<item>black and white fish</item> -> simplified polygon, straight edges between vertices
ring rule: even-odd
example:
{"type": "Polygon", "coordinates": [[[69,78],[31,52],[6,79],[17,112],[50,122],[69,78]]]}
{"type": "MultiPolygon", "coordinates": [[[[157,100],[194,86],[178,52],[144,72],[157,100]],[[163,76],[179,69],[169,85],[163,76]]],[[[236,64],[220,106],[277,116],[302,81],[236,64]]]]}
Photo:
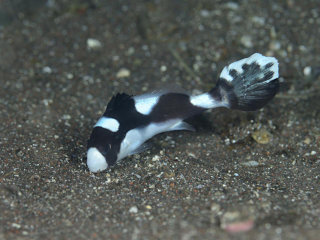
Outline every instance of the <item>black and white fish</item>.
{"type": "Polygon", "coordinates": [[[91,172],[95,172],[102,171],[113,165],[118,161],[130,155],[144,151],[147,148],[145,142],[159,133],[178,130],[194,130],[194,128],[183,120],[212,108],[223,107],[248,111],[253,111],[259,109],[275,96],[279,87],[279,80],[278,61],[272,57],[266,57],[258,53],[256,53],[249,57],[230,64],[223,69],[215,87],[208,92],[194,96],[176,91],[162,91],[133,96],[124,93],[115,95],[108,104],[105,112],[95,125],[88,142],[87,160],[87,164],[91,172]]]}

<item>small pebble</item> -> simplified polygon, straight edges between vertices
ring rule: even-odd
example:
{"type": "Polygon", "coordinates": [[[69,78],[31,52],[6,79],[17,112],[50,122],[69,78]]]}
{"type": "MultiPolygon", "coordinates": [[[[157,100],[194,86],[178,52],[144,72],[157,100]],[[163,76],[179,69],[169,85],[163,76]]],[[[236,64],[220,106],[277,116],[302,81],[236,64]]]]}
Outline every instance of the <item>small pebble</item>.
{"type": "Polygon", "coordinates": [[[115,62],[120,60],[120,57],[116,55],[112,57],[112,60],[115,61],[115,62]]]}
{"type": "Polygon", "coordinates": [[[74,77],[72,73],[68,73],[66,75],[68,80],[69,79],[73,79],[73,77],[74,77]]]}
{"type": "Polygon", "coordinates": [[[271,136],[271,135],[267,130],[261,129],[256,131],[251,134],[252,138],[258,143],[262,144],[266,144],[270,142],[271,136]]]}
{"type": "Polygon", "coordinates": [[[130,213],[137,213],[138,212],[138,208],[136,206],[132,206],[129,210],[130,213]]]}
{"type": "Polygon", "coordinates": [[[228,224],[224,226],[224,230],[225,230],[230,233],[235,233],[246,232],[250,230],[254,227],[254,221],[252,220],[244,220],[246,221],[237,222],[228,224]]]}
{"type": "Polygon", "coordinates": [[[299,48],[300,51],[303,52],[307,52],[308,50],[308,48],[306,46],[302,45],[300,45],[299,48]]]}
{"type": "Polygon", "coordinates": [[[245,166],[252,167],[259,166],[259,163],[256,161],[248,161],[241,164],[245,166]]]}
{"type": "Polygon", "coordinates": [[[47,74],[51,74],[52,73],[52,69],[48,66],[44,66],[46,67],[43,67],[42,72],[43,70],[43,73],[47,74]]]}
{"type": "Polygon", "coordinates": [[[40,176],[36,174],[35,174],[31,176],[30,179],[32,181],[39,181],[40,180],[40,176]]]}
{"type": "Polygon", "coordinates": [[[168,171],[170,172],[165,172],[164,175],[165,178],[170,178],[175,177],[175,173],[173,172],[168,171]]]}
{"type": "Polygon", "coordinates": [[[49,105],[49,101],[51,101],[47,99],[43,99],[42,101],[45,106],[48,106],[49,105]]]}
{"type": "Polygon", "coordinates": [[[242,36],[240,40],[241,44],[247,48],[252,48],[253,46],[252,38],[248,35],[243,35],[245,36],[242,36]]]}
{"type": "Polygon", "coordinates": [[[186,153],[189,154],[187,155],[193,158],[196,159],[196,155],[194,153],[190,152],[186,153]]]}
{"type": "Polygon", "coordinates": [[[95,50],[101,48],[102,46],[101,42],[99,40],[91,38],[88,38],[87,41],[87,48],[90,50],[95,50]]]}
{"type": "Polygon", "coordinates": [[[122,78],[129,77],[131,73],[129,72],[131,71],[125,68],[123,68],[119,70],[116,75],[117,78],[122,78]]]}
{"type": "Polygon", "coordinates": [[[210,209],[213,213],[218,214],[221,208],[219,204],[213,203],[210,208],[210,209]]]}
{"type": "Polygon", "coordinates": [[[264,25],[266,21],[265,18],[257,16],[253,16],[252,19],[253,22],[261,26],[263,26],[264,25]]]}
{"type": "Polygon", "coordinates": [[[20,229],[21,227],[21,225],[16,223],[13,223],[11,224],[13,228],[15,228],[20,229]]]}
{"type": "Polygon", "coordinates": [[[304,143],[309,145],[311,143],[311,139],[308,137],[306,137],[304,141],[304,143]]]}
{"type": "Polygon", "coordinates": [[[305,76],[310,76],[312,71],[312,68],[309,66],[308,66],[304,68],[303,72],[305,76]]]}
{"type": "Polygon", "coordinates": [[[72,117],[68,114],[64,114],[62,117],[63,120],[70,120],[71,118],[72,117]]]}
{"type": "Polygon", "coordinates": [[[127,51],[127,55],[130,56],[134,54],[135,52],[135,48],[133,47],[129,47],[129,49],[127,51]]]}
{"type": "Polygon", "coordinates": [[[250,230],[254,227],[254,221],[248,216],[243,216],[240,212],[234,211],[236,212],[226,212],[221,218],[221,228],[230,233],[235,233],[246,232],[250,230]]]}
{"type": "Polygon", "coordinates": [[[281,43],[278,41],[271,41],[269,45],[269,48],[273,51],[277,51],[281,49],[281,43]]]}
{"type": "Polygon", "coordinates": [[[154,155],[156,156],[153,156],[152,160],[153,162],[157,161],[161,160],[160,159],[159,155],[154,155]]]}
{"type": "Polygon", "coordinates": [[[160,72],[164,72],[167,71],[167,67],[164,65],[162,65],[160,69],[162,71],[160,72]]]}
{"type": "Polygon", "coordinates": [[[202,17],[206,17],[205,18],[210,16],[210,12],[209,11],[204,9],[205,10],[201,10],[200,13],[200,14],[202,17]]]}
{"type": "Polygon", "coordinates": [[[233,10],[237,10],[239,8],[239,4],[235,2],[227,2],[225,5],[228,9],[233,10]]]}

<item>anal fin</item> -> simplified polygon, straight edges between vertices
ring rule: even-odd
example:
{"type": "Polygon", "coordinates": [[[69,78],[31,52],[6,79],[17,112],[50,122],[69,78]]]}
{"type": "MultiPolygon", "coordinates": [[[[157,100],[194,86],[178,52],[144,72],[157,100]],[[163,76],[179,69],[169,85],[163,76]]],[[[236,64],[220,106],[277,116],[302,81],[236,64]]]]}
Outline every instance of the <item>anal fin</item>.
{"type": "Polygon", "coordinates": [[[191,131],[195,132],[196,131],[194,127],[191,125],[183,121],[179,122],[174,125],[170,128],[170,131],[185,130],[191,131]]]}

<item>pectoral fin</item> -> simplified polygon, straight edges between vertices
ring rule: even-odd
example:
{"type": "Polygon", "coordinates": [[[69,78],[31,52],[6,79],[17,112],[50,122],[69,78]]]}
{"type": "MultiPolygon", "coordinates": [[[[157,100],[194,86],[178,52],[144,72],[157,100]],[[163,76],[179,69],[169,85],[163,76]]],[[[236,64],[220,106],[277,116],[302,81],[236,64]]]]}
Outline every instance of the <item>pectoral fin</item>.
{"type": "Polygon", "coordinates": [[[142,152],[146,151],[150,149],[152,145],[151,143],[144,143],[130,153],[129,155],[138,154],[142,152]]]}

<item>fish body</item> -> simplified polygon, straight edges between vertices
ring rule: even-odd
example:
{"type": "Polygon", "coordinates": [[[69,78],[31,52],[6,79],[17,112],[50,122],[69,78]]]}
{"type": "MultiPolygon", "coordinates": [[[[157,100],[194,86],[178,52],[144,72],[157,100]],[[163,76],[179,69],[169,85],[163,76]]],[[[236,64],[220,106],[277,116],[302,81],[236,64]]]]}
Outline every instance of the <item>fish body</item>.
{"type": "Polygon", "coordinates": [[[223,69],[215,87],[208,92],[194,96],[178,91],[161,91],[135,96],[131,96],[125,93],[118,94],[112,98],[108,104],[105,112],[95,125],[88,142],[87,160],[87,164],[91,172],[97,172],[102,171],[113,165],[118,161],[130,155],[144,151],[148,148],[146,141],[156,135],[164,132],[180,130],[187,130],[194,131],[193,127],[183,120],[201,113],[209,109],[221,107],[246,111],[254,111],[264,106],[267,102],[271,100],[278,91],[279,85],[278,61],[272,57],[266,57],[260,54],[256,53],[249,57],[230,64],[223,69]]]}

